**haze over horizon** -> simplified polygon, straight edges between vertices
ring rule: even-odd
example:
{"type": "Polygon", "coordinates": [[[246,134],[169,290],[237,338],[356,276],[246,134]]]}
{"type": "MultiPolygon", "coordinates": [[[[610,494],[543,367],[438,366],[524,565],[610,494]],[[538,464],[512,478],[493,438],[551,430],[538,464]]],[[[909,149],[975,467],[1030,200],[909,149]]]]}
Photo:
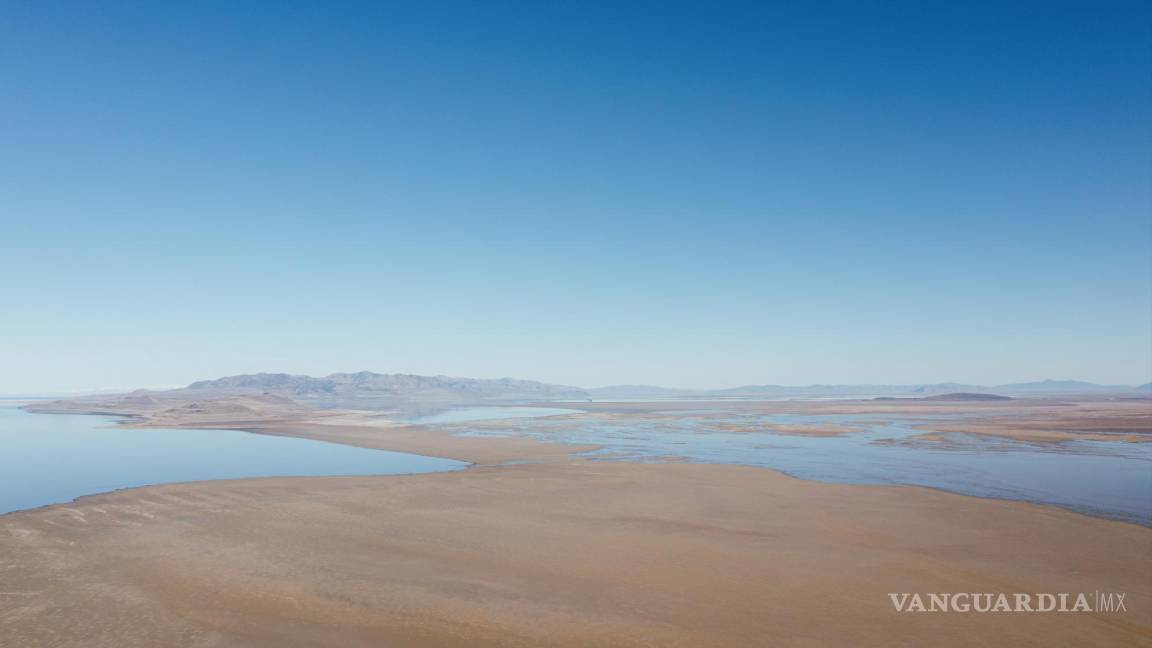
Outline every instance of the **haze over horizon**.
{"type": "Polygon", "coordinates": [[[472,377],[516,377],[570,385],[644,384],[701,389],[759,384],[959,382],[986,385],[1064,378],[1132,386],[1152,381],[1152,89],[1146,76],[1152,4],[1120,1],[1093,10],[1076,3],[873,6],[849,2],[804,6],[599,3],[559,6],[449,2],[426,7],[347,3],[106,4],[8,3],[0,13],[0,265],[5,303],[0,321],[0,393],[38,393],[183,384],[226,375],[277,371],[315,375],[358,370],[472,377]]]}
{"type": "MultiPolygon", "coordinates": [[[[923,386],[955,385],[961,387],[993,388],[1014,385],[1039,385],[1043,383],[1085,383],[1103,387],[1138,388],[1152,383],[1129,384],[1111,383],[1093,383],[1072,378],[1049,378],[1025,381],[986,383],[968,383],[961,381],[923,381],[903,383],[857,382],[848,383],[824,381],[804,384],[794,383],[753,382],[736,384],[708,385],[675,385],[651,383],[624,383],[578,384],[540,380],[523,376],[464,376],[444,374],[417,374],[425,376],[466,379],[506,379],[536,381],[547,384],[562,385],[584,389],[599,389],[613,387],[652,387],[701,392],[718,391],[742,387],[762,386],[807,388],[821,386],[840,388],[858,386],[866,387],[923,386]]],[[[182,389],[196,380],[188,383],[161,385],[142,385],[63,390],[32,392],[0,392],[0,397],[59,396],[129,392],[138,390],[159,391],[182,389]]],[[[331,372],[321,374],[305,374],[298,372],[254,372],[258,374],[284,374],[322,378],[335,374],[355,374],[361,371],[331,372]]],[[[377,372],[362,370],[368,373],[410,375],[405,372],[377,372]]],[[[203,379],[208,381],[226,377],[221,375],[203,379]]]]}

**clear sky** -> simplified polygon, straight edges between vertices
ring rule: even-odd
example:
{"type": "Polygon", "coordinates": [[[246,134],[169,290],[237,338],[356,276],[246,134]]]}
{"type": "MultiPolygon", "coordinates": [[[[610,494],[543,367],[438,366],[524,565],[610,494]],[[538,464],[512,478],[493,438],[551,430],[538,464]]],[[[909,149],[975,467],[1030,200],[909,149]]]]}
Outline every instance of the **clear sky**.
{"type": "Polygon", "coordinates": [[[588,386],[625,382],[708,387],[756,383],[1004,382],[1063,377],[1132,385],[1152,380],[1152,8],[1149,2],[364,2],[28,2],[0,3],[0,393],[172,385],[228,374],[269,371],[317,374],[360,370],[535,379],[588,386]]]}

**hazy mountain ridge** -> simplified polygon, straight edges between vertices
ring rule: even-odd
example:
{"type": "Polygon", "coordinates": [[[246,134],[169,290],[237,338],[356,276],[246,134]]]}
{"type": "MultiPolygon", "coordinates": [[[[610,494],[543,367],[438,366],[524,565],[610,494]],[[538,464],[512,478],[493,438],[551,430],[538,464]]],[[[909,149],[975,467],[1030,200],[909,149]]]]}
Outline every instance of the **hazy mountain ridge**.
{"type": "Polygon", "coordinates": [[[585,398],[588,394],[580,388],[511,378],[478,379],[443,376],[425,376],[409,374],[385,374],[364,371],[355,373],[337,373],[322,377],[276,373],[246,374],[196,382],[183,389],[174,391],[231,393],[235,391],[269,393],[306,400],[354,400],[358,399],[444,401],[585,398]]]}
{"type": "Polygon", "coordinates": [[[1027,395],[1142,393],[1149,391],[1148,386],[1105,385],[1075,380],[1052,380],[994,385],[981,385],[951,382],[901,385],[878,384],[748,385],[718,389],[694,389],[628,384],[586,388],[510,378],[484,379],[406,374],[387,374],[362,371],[353,373],[336,373],[321,377],[280,373],[245,374],[195,382],[184,388],[159,393],[172,394],[208,392],[217,393],[268,393],[304,401],[329,402],[381,401],[460,402],[499,400],[728,398],[922,396],[926,397],[957,393],[981,393],[1027,395]]]}
{"type": "Polygon", "coordinates": [[[1128,391],[1140,389],[1136,387],[1121,385],[1106,385],[1074,380],[1045,380],[1036,382],[1020,383],[1015,383],[997,386],[996,389],[1018,393],[1031,392],[1085,393],[1092,392],[1128,391]]]}
{"type": "Polygon", "coordinates": [[[979,385],[950,382],[942,383],[898,385],[876,384],[817,384],[802,386],[772,385],[747,385],[729,388],[706,390],[676,389],[643,385],[622,385],[588,389],[589,394],[596,398],[769,398],[798,396],[802,397],[887,396],[897,395],[912,396],[930,396],[960,393],[976,394],[981,393],[1032,395],[1131,393],[1152,391],[1152,384],[1135,387],[1124,385],[1107,385],[1071,380],[1045,380],[1033,382],[992,385],[979,385]]]}
{"type": "Polygon", "coordinates": [[[98,394],[52,401],[42,401],[28,407],[40,411],[103,411],[108,413],[161,415],[175,407],[201,407],[204,411],[250,409],[253,416],[269,416],[278,411],[290,411],[293,404],[311,408],[388,409],[408,404],[442,406],[488,403],[563,400],[641,400],[838,398],[874,398],[879,397],[930,398],[959,394],[974,396],[991,394],[1030,397],[1069,395],[1128,395],[1145,398],[1152,390],[1152,385],[1113,386],[1070,380],[1055,380],[987,386],[952,383],[898,385],[852,384],[819,384],[803,386],[749,385],[723,389],[699,390],[642,385],[619,385],[585,388],[509,378],[483,379],[405,374],[383,374],[364,371],[353,373],[336,373],[321,377],[280,373],[244,374],[194,382],[186,387],[167,390],[141,390],[118,394],[98,394]]]}

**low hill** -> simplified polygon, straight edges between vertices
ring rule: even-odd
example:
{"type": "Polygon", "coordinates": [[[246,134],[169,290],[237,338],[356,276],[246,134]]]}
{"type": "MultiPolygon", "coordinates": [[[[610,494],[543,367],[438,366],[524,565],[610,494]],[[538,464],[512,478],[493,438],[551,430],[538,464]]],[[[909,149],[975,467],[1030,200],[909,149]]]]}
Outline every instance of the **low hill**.
{"type": "Polygon", "coordinates": [[[197,399],[179,390],[175,392],[137,392],[121,395],[101,395],[74,399],[51,401],[40,401],[23,406],[28,411],[46,413],[103,414],[122,416],[156,425],[170,423],[174,425],[205,424],[228,421],[258,421],[302,417],[312,409],[285,397],[263,393],[217,395],[197,399]]]}
{"type": "Polygon", "coordinates": [[[1014,400],[1012,397],[1000,395],[983,393],[951,393],[926,396],[902,397],[890,396],[885,396],[875,397],[871,400],[878,401],[957,401],[968,402],[1001,401],[1014,400]]]}
{"type": "Polygon", "coordinates": [[[604,387],[590,388],[585,390],[592,399],[663,399],[688,397],[701,393],[694,390],[661,387],[648,385],[613,385],[604,387]]]}
{"type": "Polygon", "coordinates": [[[1001,395],[985,393],[965,393],[953,393],[936,395],[924,398],[924,400],[941,401],[997,401],[1014,400],[1010,397],[1001,395]]]}

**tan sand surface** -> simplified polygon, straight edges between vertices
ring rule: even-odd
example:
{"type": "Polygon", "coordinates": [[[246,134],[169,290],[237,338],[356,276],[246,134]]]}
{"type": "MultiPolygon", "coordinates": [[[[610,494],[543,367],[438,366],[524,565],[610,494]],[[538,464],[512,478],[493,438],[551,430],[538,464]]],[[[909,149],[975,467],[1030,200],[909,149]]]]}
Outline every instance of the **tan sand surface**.
{"type": "Polygon", "coordinates": [[[1036,505],[971,498],[921,488],[836,485],[797,480],[766,469],[729,466],[592,462],[570,456],[576,448],[517,438],[465,438],[421,428],[296,424],[259,431],[460,458],[481,464],[466,471],[408,476],[255,479],[155,486],[87,497],[73,503],[0,516],[0,646],[128,647],[133,646],[674,646],[1152,646],[1152,529],[1036,505]],[[896,613],[888,592],[1087,592],[1126,592],[1126,613],[896,613]]]}

